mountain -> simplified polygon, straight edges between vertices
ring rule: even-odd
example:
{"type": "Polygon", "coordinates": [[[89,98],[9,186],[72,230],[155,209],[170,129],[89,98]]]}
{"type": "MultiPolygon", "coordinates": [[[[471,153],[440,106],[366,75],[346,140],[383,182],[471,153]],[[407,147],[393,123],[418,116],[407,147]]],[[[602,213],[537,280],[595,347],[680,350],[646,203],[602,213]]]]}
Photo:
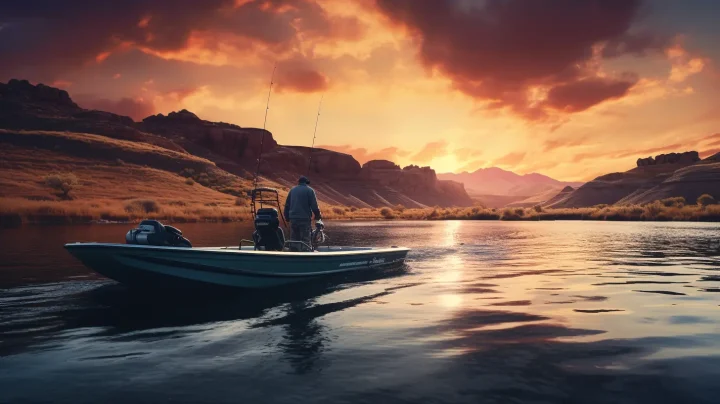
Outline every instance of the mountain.
{"type": "Polygon", "coordinates": [[[549,205],[552,208],[568,208],[585,207],[603,204],[640,204],[670,197],[684,197],[688,203],[694,203],[699,196],[705,193],[720,196],[720,162],[717,155],[701,161],[697,151],[690,152],[663,154],[653,157],[638,159],[636,167],[628,171],[607,174],[590,181],[571,193],[549,205]]]}
{"type": "Polygon", "coordinates": [[[583,183],[573,182],[562,182],[541,174],[535,173],[521,175],[495,167],[491,167],[478,170],[472,173],[466,172],[457,174],[451,173],[446,173],[438,175],[438,179],[451,180],[463,183],[468,193],[472,195],[494,195],[523,196],[528,197],[554,190],[559,191],[567,186],[578,187],[583,183]]]}
{"type": "MultiPolygon", "coordinates": [[[[294,185],[300,173],[309,175],[322,203],[352,207],[378,207],[402,204],[409,207],[443,206],[469,206],[473,203],[461,183],[439,179],[430,167],[409,166],[401,168],[390,162],[370,162],[362,166],[350,155],[322,149],[279,145],[270,132],[260,129],[203,120],[188,110],[150,116],[137,123],[128,117],[101,111],[83,109],[74,103],[66,91],[40,84],[34,85],[23,79],[0,83],[0,130],[0,143],[6,152],[0,162],[3,178],[11,178],[9,171],[24,167],[31,170],[40,167],[47,171],[68,172],[79,170],[78,161],[94,162],[98,169],[81,169],[85,176],[80,187],[86,195],[94,195],[89,188],[102,187],[110,171],[115,175],[140,168],[163,171],[163,175],[148,175],[148,179],[163,178],[167,182],[184,184],[185,177],[192,176],[196,181],[196,188],[186,188],[188,200],[194,198],[200,186],[233,196],[248,187],[256,168],[257,157],[262,146],[261,183],[284,190],[294,185]],[[34,157],[34,150],[46,157],[42,164],[34,157]],[[312,165],[307,169],[312,152],[312,165]],[[13,163],[3,164],[3,160],[13,163]]],[[[8,181],[0,196],[23,197],[23,192],[32,190],[33,198],[53,198],[46,189],[45,195],[37,195],[38,189],[23,181],[8,181]]],[[[143,186],[146,195],[156,189],[167,189],[166,183],[151,187],[143,186]]],[[[32,178],[21,177],[37,183],[40,171],[32,178]]],[[[135,195],[114,195],[126,199],[135,195]]]]}
{"type": "Polygon", "coordinates": [[[542,193],[517,201],[507,204],[506,207],[522,207],[522,208],[538,206],[544,206],[552,204],[558,201],[573,192],[574,188],[570,186],[567,186],[559,191],[556,188],[550,189],[542,193]]]}

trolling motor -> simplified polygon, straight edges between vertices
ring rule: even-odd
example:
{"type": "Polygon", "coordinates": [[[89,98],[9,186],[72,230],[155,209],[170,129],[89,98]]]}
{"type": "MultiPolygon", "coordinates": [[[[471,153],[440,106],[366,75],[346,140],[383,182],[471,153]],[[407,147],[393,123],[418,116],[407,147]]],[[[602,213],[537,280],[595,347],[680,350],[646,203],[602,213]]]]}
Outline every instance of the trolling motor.
{"type": "Polygon", "coordinates": [[[131,229],[126,235],[126,244],[135,244],[144,245],[163,246],[186,247],[191,248],[192,246],[189,240],[183,236],[181,231],[173,226],[165,225],[156,220],[142,220],[136,229],[131,229]]]}

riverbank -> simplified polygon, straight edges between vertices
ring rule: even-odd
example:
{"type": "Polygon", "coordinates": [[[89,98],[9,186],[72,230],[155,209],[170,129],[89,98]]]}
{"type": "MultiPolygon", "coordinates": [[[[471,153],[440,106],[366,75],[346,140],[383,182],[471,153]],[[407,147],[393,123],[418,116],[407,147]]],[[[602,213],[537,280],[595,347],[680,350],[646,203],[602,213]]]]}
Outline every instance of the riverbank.
{"type": "MultiPolygon", "coordinates": [[[[31,200],[19,198],[0,198],[0,226],[9,227],[25,224],[80,224],[118,222],[131,223],[146,219],[155,219],[173,223],[208,222],[237,222],[251,220],[250,208],[242,201],[236,207],[228,203],[202,202],[185,202],[177,200],[134,199],[124,200],[103,199],[90,201],[80,200],[31,200]]],[[[492,209],[483,207],[406,209],[401,206],[390,208],[359,208],[323,206],[323,217],[328,220],[522,220],[529,221],[554,220],[660,221],[720,221],[720,205],[687,205],[671,199],[643,205],[613,206],[600,205],[595,207],[568,209],[520,208],[492,209]]]]}

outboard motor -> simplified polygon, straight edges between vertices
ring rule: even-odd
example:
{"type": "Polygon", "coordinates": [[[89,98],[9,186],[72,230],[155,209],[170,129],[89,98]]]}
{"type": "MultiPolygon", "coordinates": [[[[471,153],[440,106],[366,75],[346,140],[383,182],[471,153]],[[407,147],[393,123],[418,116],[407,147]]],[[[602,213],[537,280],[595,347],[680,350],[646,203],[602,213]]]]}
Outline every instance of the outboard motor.
{"type": "Polygon", "coordinates": [[[253,234],[253,239],[255,246],[255,250],[278,251],[282,251],[285,243],[285,238],[283,230],[279,225],[279,217],[277,209],[273,208],[262,208],[257,211],[256,216],[254,220],[255,230],[253,234]]]}
{"type": "Polygon", "coordinates": [[[186,238],[182,236],[182,232],[178,229],[172,226],[164,225],[160,222],[156,220],[143,220],[136,229],[131,229],[126,235],[126,243],[131,244],[150,245],[159,246],[192,247],[190,241],[186,238]]]}

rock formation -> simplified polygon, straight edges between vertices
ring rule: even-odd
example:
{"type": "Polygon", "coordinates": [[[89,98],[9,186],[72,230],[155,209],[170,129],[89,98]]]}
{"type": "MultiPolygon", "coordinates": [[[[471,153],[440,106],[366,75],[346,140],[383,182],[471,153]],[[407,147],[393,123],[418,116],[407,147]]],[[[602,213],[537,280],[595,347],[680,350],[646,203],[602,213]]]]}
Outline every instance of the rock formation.
{"type": "Polygon", "coordinates": [[[678,153],[660,154],[655,157],[639,158],[637,161],[637,166],[642,167],[654,165],[671,164],[691,164],[700,161],[699,153],[695,151],[690,151],[688,152],[678,153]]]}
{"type": "Polygon", "coordinates": [[[253,161],[258,157],[261,143],[263,143],[263,153],[271,151],[277,147],[277,143],[270,132],[252,128],[244,128],[232,124],[212,122],[200,119],[192,112],[184,110],[166,115],[158,114],[145,118],[139,125],[144,131],[163,136],[182,144],[189,142],[207,148],[215,153],[229,158],[253,161]]]}

